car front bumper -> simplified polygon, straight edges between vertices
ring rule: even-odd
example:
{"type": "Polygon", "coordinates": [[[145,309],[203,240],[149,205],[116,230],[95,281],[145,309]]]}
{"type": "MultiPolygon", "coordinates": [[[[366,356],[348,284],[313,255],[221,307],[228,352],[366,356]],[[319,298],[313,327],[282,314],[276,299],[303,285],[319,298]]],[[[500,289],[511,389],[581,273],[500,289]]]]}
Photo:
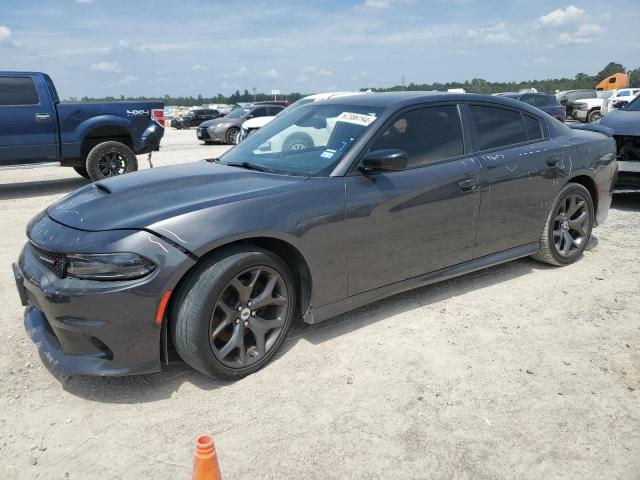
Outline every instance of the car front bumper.
{"type": "Polygon", "coordinates": [[[580,110],[574,109],[572,114],[574,119],[582,121],[586,121],[587,120],[588,112],[587,110],[580,110]]]}
{"type": "Polygon", "coordinates": [[[30,242],[25,245],[17,263],[13,267],[16,284],[21,301],[26,307],[24,317],[25,329],[40,351],[44,359],[54,366],[71,373],[90,375],[127,375],[156,372],[161,369],[161,337],[164,323],[157,324],[155,319],[163,294],[174,287],[178,279],[194,261],[168,243],[150,233],[141,231],[85,232],[66,227],[43,216],[29,227],[30,242]],[[157,263],[155,271],[141,279],[115,282],[61,278],[36,257],[38,253],[31,244],[51,251],[62,252],[61,246],[76,245],[96,251],[134,251],[157,263]],[[46,239],[53,239],[52,244],[47,244],[46,239]]]}

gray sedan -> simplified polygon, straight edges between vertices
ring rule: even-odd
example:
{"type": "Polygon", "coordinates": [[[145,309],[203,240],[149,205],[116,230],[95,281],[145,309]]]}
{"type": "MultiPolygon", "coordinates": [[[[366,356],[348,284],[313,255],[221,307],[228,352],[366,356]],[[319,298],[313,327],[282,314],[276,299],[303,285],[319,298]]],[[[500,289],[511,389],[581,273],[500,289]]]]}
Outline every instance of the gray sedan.
{"type": "Polygon", "coordinates": [[[158,371],[165,365],[171,344],[186,363],[206,375],[240,377],[256,371],[271,360],[295,322],[316,323],[387,296],[525,256],[560,267],[580,260],[593,228],[607,219],[616,167],[614,139],[602,132],[572,129],[535,108],[512,99],[477,95],[400,92],[340,98],[303,105],[277,118],[218,159],[139,172],[89,184],[44,210],[27,225],[28,240],[13,271],[25,312],[25,327],[47,361],[71,372],[96,375],[123,375],[158,371]],[[314,144],[304,149],[283,149],[278,137],[313,130],[314,144]]]}
{"type": "Polygon", "coordinates": [[[267,116],[273,116],[283,110],[284,106],[274,105],[249,105],[249,106],[237,108],[224,117],[219,118],[203,122],[198,126],[196,134],[198,139],[203,141],[207,144],[218,143],[236,144],[242,123],[251,118],[267,116]]]}

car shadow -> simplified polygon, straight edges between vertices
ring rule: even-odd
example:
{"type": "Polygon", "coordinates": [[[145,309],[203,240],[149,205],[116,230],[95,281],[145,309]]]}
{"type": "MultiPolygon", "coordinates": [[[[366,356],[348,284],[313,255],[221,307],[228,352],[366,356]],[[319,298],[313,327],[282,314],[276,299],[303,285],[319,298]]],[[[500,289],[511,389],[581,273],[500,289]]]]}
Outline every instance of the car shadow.
{"type": "Polygon", "coordinates": [[[624,211],[640,211],[640,191],[631,191],[629,192],[616,192],[613,197],[611,208],[624,211]]]}
{"type": "Polygon", "coordinates": [[[80,176],[79,178],[70,178],[51,180],[24,182],[9,184],[0,184],[0,200],[11,199],[18,199],[52,195],[71,191],[86,185],[91,181],[80,176]]]}
{"type": "MultiPolygon", "coordinates": [[[[373,324],[392,316],[497,284],[507,282],[537,270],[555,268],[529,259],[520,259],[442,282],[395,295],[333,318],[316,325],[308,325],[301,322],[295,326],[272,361],[280,359],[301,340],[317,345],[373,324]]],[[[76,396],[96,402],[129,404],[153,402],[170,398],[185,382],[204,390],[213,391],[243,380],[223,380],[210,378],[192,369],[178,359],[169,362],[168,366],[163,372],[154,374],[120,377],[91,377],[66,374],[51,365],[43,358],[44,364],[54,377],[58,379],[66,391],[76,396]]]]}

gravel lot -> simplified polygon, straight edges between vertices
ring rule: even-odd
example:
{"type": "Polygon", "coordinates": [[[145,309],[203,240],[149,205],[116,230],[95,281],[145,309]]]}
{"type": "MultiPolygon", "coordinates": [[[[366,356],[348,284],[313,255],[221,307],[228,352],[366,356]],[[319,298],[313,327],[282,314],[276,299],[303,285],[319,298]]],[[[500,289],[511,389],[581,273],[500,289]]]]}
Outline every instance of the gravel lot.
{"type": "MultiPolygon", "coordinates": [[[[94,479],[190,478],[194,438],[203,432],[214,435],[224,479],[319,478],[541,479],[546,478],[640,479],[640,194],[617,195],[608,222],[595,231],[600,244],[576,264],[558,270],[524,259],[411,292],[404,293],[315,326],[296,327],[280,353],[266,369],[237,382],[213,381],[176,362],[162,374],[121,378],[93,378],[70,376],[46,369],[22,325],[22,313],[10,268],[25,240],[27,220],[50,203],[87,182],[70,169],[46,168],[33,170],[0,171],[0,296],[3,300],[0,327],[0,478],[94,479]]],[[[227,147],[199,145],[193,131],[168,130],[160,153],[153,156],[156,167],[219,155],[227,147]]]]}

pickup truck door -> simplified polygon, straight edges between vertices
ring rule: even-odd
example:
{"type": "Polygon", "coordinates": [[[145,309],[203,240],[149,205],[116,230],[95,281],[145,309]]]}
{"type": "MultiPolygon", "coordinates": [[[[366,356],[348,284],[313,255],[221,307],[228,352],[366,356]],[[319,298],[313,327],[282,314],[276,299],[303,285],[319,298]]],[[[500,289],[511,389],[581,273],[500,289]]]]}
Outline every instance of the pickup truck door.
{"type": "Polygon", "coordinates": [[[54,107],[51,101],[48,88],[41,77],[25,75],[21,76],[0,74],[0,165],[12,165],[56,161],[58,157],[57,123],[54,107]]]}

